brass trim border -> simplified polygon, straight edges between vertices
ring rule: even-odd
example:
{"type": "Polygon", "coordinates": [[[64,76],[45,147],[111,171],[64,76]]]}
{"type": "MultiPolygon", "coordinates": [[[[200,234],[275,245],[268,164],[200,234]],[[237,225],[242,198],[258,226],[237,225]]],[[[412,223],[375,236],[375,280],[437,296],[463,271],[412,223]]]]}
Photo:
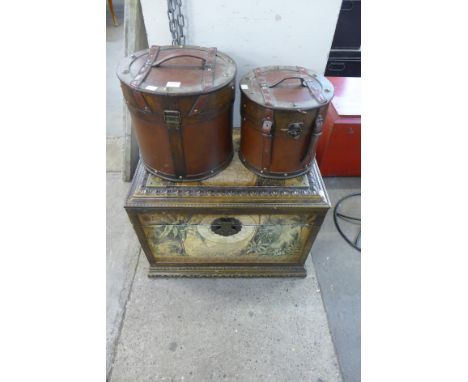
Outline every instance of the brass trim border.
{"type": "Polygon", "coordinates": [[[258,278],[265,277],[269,278],[284,277],[295,277],[304,278],[308,275],[304,265],[284,265],[240,266],[236,265],[232,266],[207,266],[203,265],[183,266],[166,266],[150,265],[147,277],[154,278],[182,277],[201,278],[258,278]]]}
{"type": "Polygon", "coordinates": [[[288,179],[298,177],[304,175],[309,172],[311,167],[309,163],[305,168],[298,171],[292,172],[288,172],[286,176],[284,173],[279,173],[266,171],[262,171],[252,166],[243,156],[240,149],[238,153],[241,162],[246,168],[260,177],[272,179],[288,179]]]}
{"type": "Polygon", "coordinates": [[[218,174],[228,166],[232,160],[234,153],[233,149],[230,154],[227,158],[221,165],[216,168],[203,173],[187,176],[180,178],[179,176],[166,174],[158,170],[154,169],[145,163],[143,159],[141,159],[147,171],[152,174],[160,178],[178,183],[181,182],[192,182],[201,181],[213,177],[218,174]]]}

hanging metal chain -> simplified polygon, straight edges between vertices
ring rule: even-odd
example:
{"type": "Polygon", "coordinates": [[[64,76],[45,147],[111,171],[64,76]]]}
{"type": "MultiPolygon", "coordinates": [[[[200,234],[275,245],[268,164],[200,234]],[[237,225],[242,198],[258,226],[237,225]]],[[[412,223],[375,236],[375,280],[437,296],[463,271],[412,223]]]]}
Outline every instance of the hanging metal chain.
{"type": "Polygon", "coordinates": [[[185,25],[185,20],[181,10],[182,4],[182,0],[167,0],[168,6],[168,12],[169,26],[172,37],[172,45],[185,45],[185,36],[183,32],[183,29],[185,25]]]}

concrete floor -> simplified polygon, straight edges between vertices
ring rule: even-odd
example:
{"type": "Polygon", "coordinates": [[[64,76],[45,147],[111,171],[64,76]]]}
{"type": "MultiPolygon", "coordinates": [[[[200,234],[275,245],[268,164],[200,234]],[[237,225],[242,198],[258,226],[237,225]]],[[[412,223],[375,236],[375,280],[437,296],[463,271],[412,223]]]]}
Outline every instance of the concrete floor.
{"type": "Polygon", "coordinates": [[[113,360],[116,344],[120,331],[126,304],[128,300],[141,248],[123,207],[130,184],[123,182],[121,172],[107,172],[106,218],[107,222],[106,231],[107,252],[106,263],[106,296],[107,304],[106,315],[107,319],[106,332],[106,341],[107,349],[106,353],[107,371],[109,371],[113,360]]]}
{"type": "MultiPolygon", "coordinates": [[[[341,369],[343,380],[347,382],[360,382],[361,366],[361,359],[360,355],[361,347],[361,319],[360,278],[361,260],[360,253],[345,242],[336,230],[333,220],[333,210],[331,209],[328,213],[317,239],[312,249],[311,256],[314,263],[331,332],[341,369]]],[[[352,193],[360,192],[360,178],[337,178],[331,177],[324,179],[333,207],[340,198],[352,193]]],[[[350,216],[360,217],[360,198],[352,198],[342,203],[340,211],[350,216]]],[[[342,230],[353,240],[359,228],[351,224],[341,223],[342,230]]]]}
{"type": "Polygon", "coordinates": [[[132,381],[180,380],[195,381],[341,381],[338,365],[312,263],[308,264],[309,276],[305,279],[151,279],[147,277],[148,265],[145,257],[141,256],[130,297],[111,375],[111,382],[132,381]]]}
{"type": "MultiPolygon", "coordinates": [[[[150,280],[145,275],[147,264],[123,207],[125,197],[130,185],[121,181],[122,149],[119,131],[123,131],[123,125],[120,88],[114,74],[117,61],[121,55],[122,26],[114,27],[107,25],[107,68],[108,72],[107,111],[107,331],[107,370],[110,381],[190,380],[199,381],[235,380],[244,381],[334,381],[342,379],[347,382],[360,382],[360,253],[351,248],[337,233],[330,211],[319,234],[307,263],[309,275],[306,279],[293,280],[275,279],[196,280],[188,279],[150,280]]],[[[342,196],[360,190],[360,178],[326,178],[325,182],[333,204],[342,196]]],[[[346,212],[359,215],[359,200],[354,200],[345,206],[346,212]]]]}

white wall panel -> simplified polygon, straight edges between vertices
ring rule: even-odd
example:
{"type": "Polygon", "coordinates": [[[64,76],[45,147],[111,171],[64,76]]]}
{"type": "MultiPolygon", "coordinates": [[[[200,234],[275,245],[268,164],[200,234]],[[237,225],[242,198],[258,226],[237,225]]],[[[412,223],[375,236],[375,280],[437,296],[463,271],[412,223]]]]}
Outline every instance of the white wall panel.
{"type": "MultiPolygon", "coordinates": [[[[248,71],[257,66],[276,65],[299,65],[324,73],[342,0],[217,0],[183,0],[183,13],[186,18],[186,43],[192,45],[213,46],[231,56],[238,65],[238,79],[248,71]]],[[[148,34],[148,43],[160,45],[171,44],[172,39],[169,31],[166,0],[141,0],[146,29],[148,34]]],[[[240,126],[239,109],[239,97],[236,97],[234,126],[240,126]]]]}

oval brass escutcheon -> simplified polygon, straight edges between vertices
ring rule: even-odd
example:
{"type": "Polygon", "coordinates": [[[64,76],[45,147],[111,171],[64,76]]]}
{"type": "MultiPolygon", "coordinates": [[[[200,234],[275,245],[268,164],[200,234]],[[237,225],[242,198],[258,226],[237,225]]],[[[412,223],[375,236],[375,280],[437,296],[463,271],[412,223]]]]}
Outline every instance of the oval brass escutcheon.
{"type": "Polygon", "coordinates": [[[294,138],[294,139],[298,139],[301,135],[303,131],[304,125],[304,123],[302,122],[296,122],[288,124],[288,135],[294,138]]]}
{"type": "Polygon", "coordinates": [[[242,223],[238,219],[231,217],[222,217],[214,220],[211,224],[211,230],[216,234],[223,236],[231,236],[236,234],[241,231],[242,227],[242,223]]]}

